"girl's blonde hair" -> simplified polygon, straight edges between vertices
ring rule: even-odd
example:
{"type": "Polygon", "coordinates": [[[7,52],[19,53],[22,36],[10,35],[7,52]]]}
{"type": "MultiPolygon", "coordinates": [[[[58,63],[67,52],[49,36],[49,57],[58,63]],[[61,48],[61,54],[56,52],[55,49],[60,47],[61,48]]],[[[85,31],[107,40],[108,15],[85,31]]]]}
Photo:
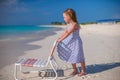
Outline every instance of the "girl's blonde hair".
{"type": "Polygon", "coordinates": [[[70,8],[67,9],[63,12],[70,17],[72,21],[78,23],[76,16],[76,14],[74,10],[70,8]]]}

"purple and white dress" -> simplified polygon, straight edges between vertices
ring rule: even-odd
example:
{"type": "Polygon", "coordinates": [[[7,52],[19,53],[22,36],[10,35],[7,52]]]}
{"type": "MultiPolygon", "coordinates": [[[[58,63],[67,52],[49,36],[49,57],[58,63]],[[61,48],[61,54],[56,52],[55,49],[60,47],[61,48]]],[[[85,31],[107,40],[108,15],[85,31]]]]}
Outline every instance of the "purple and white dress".
{"type": "MultiPolygon", "coordinates": [[[[85,59],[84,56],[83,48],[82,41],[79,34],[80,28],[79,26],[79,28],[74,30],[69,36],[59,43],[58,42],[57,49],[58,55],[60,58],[61,59],[64,61],[71,63],[77,63],[84,62],[85,59]]],[[[69,31],[71,27],[68,23],[66,30],[67,29],[69,31]]]]}

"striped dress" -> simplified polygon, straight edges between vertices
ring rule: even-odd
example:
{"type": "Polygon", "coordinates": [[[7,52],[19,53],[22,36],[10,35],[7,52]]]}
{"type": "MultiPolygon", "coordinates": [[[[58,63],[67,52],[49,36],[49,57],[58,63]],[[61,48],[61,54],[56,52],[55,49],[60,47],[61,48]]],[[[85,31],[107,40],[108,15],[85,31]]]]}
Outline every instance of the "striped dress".
{"type": "MultiPolygon", "coordinates": [[[[57,49],[58,55],[60,58],[61,59],[64,61],[71,63],[77,63],[84,62],[85,59],[84,56],[83,48],[82,41],[79,34],[80,28],[79,26],[79,28],[74,30],[69,36],[59,43],[58,42],[57,49]]],[[[69,31],[71,26],[68,24],[66,29],[69,31]]]]}

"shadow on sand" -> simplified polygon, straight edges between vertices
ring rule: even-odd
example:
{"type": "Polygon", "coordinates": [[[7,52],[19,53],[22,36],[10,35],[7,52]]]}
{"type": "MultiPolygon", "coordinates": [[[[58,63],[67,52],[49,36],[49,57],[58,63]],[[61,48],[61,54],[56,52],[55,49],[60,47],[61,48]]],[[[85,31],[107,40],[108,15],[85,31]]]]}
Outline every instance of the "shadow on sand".
{"type": "MultiPolygon", "coordinates": [[[[87,65],[86,68],[86,73],[88,74],[92,74],[99,73],[104,71],[109,70],[113,68],[120,67],[120,62],[116,62],[114,63],[109,63],[103,64],[99,64],[87,65]]],[[[72,78],[74,76],[68,76],[63,78],[60,80],[64,80],[72,78]]],[[[81,70],[81,67],[77,67],[77,69],[81,70]]],[[[71,68],[67,69],[65,70],[68,70],[73,69],[71,68]]]]}
{"type": "Polygon", "coordinates": [[[113,68],[118,67],[120,66],[120,62],[115,62],[117,63],[112,63],[100,64],[88,65],[86,68],[86,73],[91,74],[98,73],[104,71],[109,70],[113,68]]]}

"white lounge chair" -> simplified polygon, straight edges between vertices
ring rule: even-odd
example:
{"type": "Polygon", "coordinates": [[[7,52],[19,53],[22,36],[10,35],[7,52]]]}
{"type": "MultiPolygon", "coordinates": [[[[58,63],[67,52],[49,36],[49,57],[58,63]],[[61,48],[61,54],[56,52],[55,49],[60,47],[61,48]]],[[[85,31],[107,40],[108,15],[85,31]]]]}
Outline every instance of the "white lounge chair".
{"type": "Polygon", "coordinates": [[[57,44],[57,41],[55,41],[52,47],[50,54],[48,58],[48,60],[44,61],[46,60],[36,59],[26,58],[22,58],[15,63],[14,74],[14,76],[15,80],[19,80],[17,77],[17,69],[18,65],[20,69],[19,69],[21,73],[22,71],[22,67],[25,67],[23,66],[28,67],[47,67],[50,63],[50,65],[53,70],[55,74],[55,77],[54,77],[48,80],[56,80],[57,76],[58,77],[56,69],[57,69],[57,64],[55,60],[54,59],[53,55],[55,48],[57,44]]]}

